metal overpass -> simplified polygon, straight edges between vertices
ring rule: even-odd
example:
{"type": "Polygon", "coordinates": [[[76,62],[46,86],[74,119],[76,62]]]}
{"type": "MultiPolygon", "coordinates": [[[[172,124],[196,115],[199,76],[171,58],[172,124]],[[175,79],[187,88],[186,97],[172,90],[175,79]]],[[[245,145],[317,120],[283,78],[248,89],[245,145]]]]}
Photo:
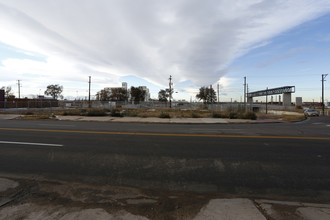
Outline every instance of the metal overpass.
{"type": "Polygon", "coordinates": [[[283,94],[283,105],[286,106],[290,106],[291,104],[291,93],[294,93],[295,91],[295,86],[283,86],[285,87],[280,87],[276,88],[263,90],[247,93],[247,99],[248,103],[253,103],[253,97],[265,96],[272,95],[283,94]]]}

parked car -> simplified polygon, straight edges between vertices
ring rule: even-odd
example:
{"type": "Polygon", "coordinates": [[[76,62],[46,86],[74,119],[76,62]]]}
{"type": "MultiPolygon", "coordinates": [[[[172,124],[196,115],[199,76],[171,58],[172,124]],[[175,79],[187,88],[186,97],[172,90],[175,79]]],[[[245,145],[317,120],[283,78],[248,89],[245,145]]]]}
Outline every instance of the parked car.
{"type": "Polygon", "coordinates": [[[313,109],[308,109],[304,111],[304,115],[307,117],[312,116],[319,116],[319,112],[317,110],[313,109]]]}

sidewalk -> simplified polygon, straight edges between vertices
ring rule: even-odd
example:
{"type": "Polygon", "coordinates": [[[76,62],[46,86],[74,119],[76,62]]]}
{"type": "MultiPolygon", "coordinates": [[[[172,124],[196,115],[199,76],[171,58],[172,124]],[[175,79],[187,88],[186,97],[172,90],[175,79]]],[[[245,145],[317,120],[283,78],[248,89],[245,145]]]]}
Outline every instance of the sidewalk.
{"type": "Polygon", "coordinates": [[[128,219],[132,220],[163,219],[169,218],[176,219],[213,220],[257,220],[276,219],[315,220],[330,219],[330,204],[305,203],[243,198],[212,198],[208,199],[200,194],[196,195],[187,193],[177,193],[165,194],[154,190],[151,194],[143,190],[125,187],[97,186],[85,185],[76,183],[56,182],[49,181],[6,178],[0,178],[0,220],[5,219],[32,219],[36,220],[51,219],[71,220],[92,219],[98,220],[111,219],[128,219]]]}
{"type": "Polygon", "coordinates": [[[171,124],[169,123],[178,124],[216,124],[239,123],[282,123],[286,121],[274,119],[251,120],[247,119],[238,119],[216,118],[166,118],[148,117],[144,118],[140,117],[111,117],[107,116],[101,117],[76,116],[75,116],[56,116],[57,120],[76,121],[95,121],[123,123],[164,123],[171,124]]]}
{"type": "MultiPolygon", "coordinates": [[[[237,119],[213,118],[165,118],[149,117],[145,118],[139,117],[120,117],[100,116],[96,117],[90,116],[68,116],[56,115],[55,119],[59,120],[68,121],[87,121],[104,122],[127,123],[151,123],[184,124],[216,124],[239,123],[248,123],[252,124],[257,123],[284,123],[286,122],[281,120],[275,119],[263,119],[259,120],[237,119]]],[[[0,114],[0,120],[9,120],[20,119],[25,116],[10,114],[0,114]]]]}

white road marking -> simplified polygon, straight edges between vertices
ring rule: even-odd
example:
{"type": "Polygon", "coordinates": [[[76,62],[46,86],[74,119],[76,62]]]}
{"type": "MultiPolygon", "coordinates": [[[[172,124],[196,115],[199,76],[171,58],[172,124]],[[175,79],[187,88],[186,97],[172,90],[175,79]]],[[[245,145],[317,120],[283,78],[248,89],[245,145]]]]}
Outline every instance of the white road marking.
{"type": "Polygon", "coordinates": [[[220,129],[189,129],[192,131],[238,131],[243,129],[224,129],[218,128],[220,129]]]}
{"type": "Polygon", "coordinates": [[[64,127],[75,127],[75,125],[62,125],[48,124],[39,124],[37,125],[44,126],[48,126],[59,127],[63,126],[64,127]]]}
{"type": "Polygon", "coordinates": [[[26,145],[44,146],[60,147],[63,147],[63,145],[59,144],[53,144],[43,143],[39,143],[23,142],[18,142],[4,141],[0,141],[0,144],[11,144],[26,145]]]}

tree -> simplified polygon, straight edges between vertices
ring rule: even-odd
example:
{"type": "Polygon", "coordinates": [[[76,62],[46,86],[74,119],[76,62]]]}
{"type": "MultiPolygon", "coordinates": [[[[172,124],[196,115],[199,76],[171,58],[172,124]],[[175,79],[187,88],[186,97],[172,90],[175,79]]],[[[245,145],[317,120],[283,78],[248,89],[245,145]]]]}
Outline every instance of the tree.
{"type": "Polygon", "coordinates": [[[131,95],[131,99],[136,103],[140,103],[139,102],[144,100],[146,95],[146,91],[139,87],[134,87],[132,86],[130,91],[131,95]]]}
{"type": "MultiPolygon", "coordinates": [[[[168,100],[170,96],[170,90],[168,89],[164,89],[166,90],[160,90],[158,94],[158,98],[160,102],[167,102],[170,100],[168,100]]],[[[173,90],[172,93],[173,95],[173,90]]]]}
{"type": "Polygon", "coordinates": [[[96,98],[99,101],[109,101],[110,99],[111,92],[110,88],[104,88],[104,89],[99,91],[98,93],[97,91],[96,98]]]}
{"type": "Polygon", "coordinates": [[[128,97],[128,94],[126,89],[122,88],[111,88],[110,100],[113,101],[126,101],[128,97]]]}
{"type": "Polygon", "coordinates": [[[15,98],[14,93],[12,90],[12,88],[10,86],[6,87],[2,86],[4,87],[0,87],[2,88],[0,89],[5,91],[5,98],[8,98],[6,99],[11,98],[15,98]]]}
{"type": "Polygon", "coordinates": [[[61,94],[63,91],[63,86],[59,86],[58,84],[54,85],[48,85],[46,91],[44,93],[45,95],[49,95],[53,97],[53,99],[61,98],[62,100],[63,96],[61,94]]]}
{"type": "Polygon", "coordinates": [[[123,88],[104,88],[104,89],[97,92],[96,96],[96,100],[103,101],[123,101],[127,100],[128,96],[127,90],[123,88]]]}
{"type": "Polygon", "coordinates": [[[203,100],[204,105],[205,104],[208,103],[206,104],[214,103],[216,100],[216,93],[212,87],[208,88],[210,87],[201,87],[199,90],[199,92],[196,96],[199,100],[203,100]]]}

